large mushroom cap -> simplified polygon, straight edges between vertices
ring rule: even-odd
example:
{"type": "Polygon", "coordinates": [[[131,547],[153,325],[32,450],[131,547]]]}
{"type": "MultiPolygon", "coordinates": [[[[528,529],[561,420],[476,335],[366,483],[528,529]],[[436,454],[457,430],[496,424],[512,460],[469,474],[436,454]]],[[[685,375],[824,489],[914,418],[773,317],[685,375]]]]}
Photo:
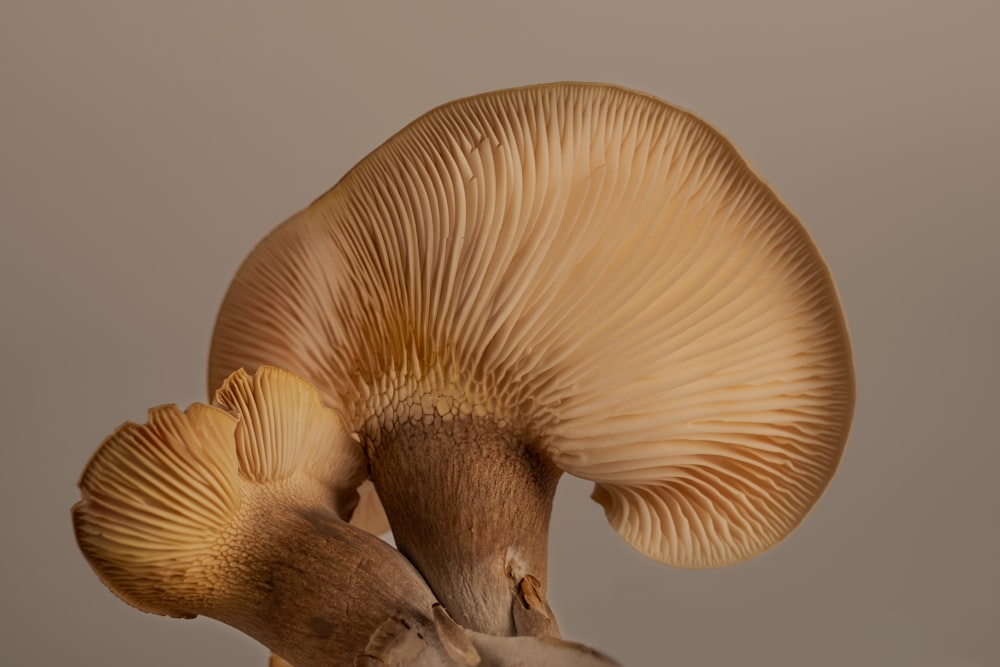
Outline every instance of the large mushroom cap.
{"type": "Polygon", "coordinates": [[[684,566],[721,565],[749,557],[779,541],[799,523],[834,474],[847,435],[853,407],[853,374],[848,334],[830,273],[802,225],[726,139],[699,118],[652,97],[605,85],[555,84],[489,93],[441,106],[417,120],[370,154],[325,195],[270,234],[242,265],[219,314],[211,355],[211,382],[216,383],[235,368],[271,364],[303,374],[357,431],[391,430],[398,421],[486,416],[519,434],[565,471],[590,480],[611,524],[631,545],[657,560],[684,566]]]}

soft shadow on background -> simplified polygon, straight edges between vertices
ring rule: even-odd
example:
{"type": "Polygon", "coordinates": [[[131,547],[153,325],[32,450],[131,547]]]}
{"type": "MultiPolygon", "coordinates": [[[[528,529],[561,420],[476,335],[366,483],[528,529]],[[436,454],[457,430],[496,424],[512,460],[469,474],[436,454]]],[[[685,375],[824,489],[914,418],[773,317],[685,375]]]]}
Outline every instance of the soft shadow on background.
{"type": "Polygon", "coordinates": [[[854,429],[838,476],[802,527],[781,545],[747,564],[716,571],[681,571],[643,560],[613,533],[584,483],[566,479],[559,493],[551,538],[551,599],[566,637],[590,643],[629,665],[964,667],[1000,665],[1000,544],[997,500],[1000,248],[1000,10],[995,2],[651,3],[88,3],[6,1],[0,7],[0,328],[2,447],[2,661],[12,665],[250,666],[267,664],[265,649],[211,620],[177,621],[132,611],[104,588],[75,549],[69,515],[79,473],[100,441],[124,420],[143,420],[150,405],[204,401],[207,348],[216,308],[241,259],[268,230],[319,195],[371,149],[426,109],[457,97],[514,85],[560,80],[604,81],[640,89],[692,110],[728,135],[804,221],[831,265],[845,305],[855,347],[859,396],[854,429]]]}

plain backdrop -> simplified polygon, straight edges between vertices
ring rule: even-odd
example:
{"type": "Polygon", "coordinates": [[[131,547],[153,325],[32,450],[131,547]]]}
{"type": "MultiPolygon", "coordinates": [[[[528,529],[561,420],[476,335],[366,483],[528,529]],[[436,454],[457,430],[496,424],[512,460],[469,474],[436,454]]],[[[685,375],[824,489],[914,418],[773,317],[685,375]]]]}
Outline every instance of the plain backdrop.
{"type": "Polygon", "coordinates": [[[589,484],[566,478],[557,498],[551,540],[550,597],[566,637],[590,643],[628,665],[963,667],[1000,665],[998,362],[1000,291],[1000,6],[995,2],[898,2],[885,0],[625,3],[621,2],[61,2],[6,0],[0,3],[0,420],[2,427],[0,662],[5,665],[264,666],[267,652],[253,641],[209,619],[181,621],[139,613],[119,601],[99,582],[76,549],[69,520],[78,476],[99,442],[124,420],[143,420],[150,405],[204,401],[208,343],[216,309],[241,259],[268,230],[324,191],[365,154],[420,113],[447,100],[493,89],[556,80],[606,81],[640,89],[692,110],[727,134],[808,226],[837,278],[855,346],[859,397],[853,431],[839,474],[801,528],[776,548],[745,564],[714,571],[680,571],[645,560],[618,538],[589,497],[589,484]]]}

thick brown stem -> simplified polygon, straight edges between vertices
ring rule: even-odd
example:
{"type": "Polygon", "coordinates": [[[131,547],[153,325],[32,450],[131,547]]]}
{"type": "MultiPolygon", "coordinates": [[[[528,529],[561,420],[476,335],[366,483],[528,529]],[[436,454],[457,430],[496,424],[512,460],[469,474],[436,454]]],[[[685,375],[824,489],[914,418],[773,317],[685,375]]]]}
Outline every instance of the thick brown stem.
{"type": "Polygon", "coordinates": [[[558,636],[558,630],[545,602],[548,525],[560,471],[541,457],[531,443],[486,418],[469,416],[450,419],[419,420],[394,424],[366,437],[372,478],[388,516],[398,549],[416,566],[442,604],[461,626],[494,635],[532,634],[558,636]],[[527,589],[521,584],[528,577],[527,589]]]}
{"type": "Polygon", "coordinates": [[[277,505],[261,514],[247,540],[235,540],[243,548],[231,561],[218,563],[218,577],[228,581],[219,595],[204,607],[190,611],[215,618],[248,634],[297,667],[353,663],[356,656],[363,654],[373,633],[390,617],[415,628],[431,628],[434,599],[421,577],[397,551],[374,536],[341,521],[333,513],[320,509],[299,509],[277,505]]]}

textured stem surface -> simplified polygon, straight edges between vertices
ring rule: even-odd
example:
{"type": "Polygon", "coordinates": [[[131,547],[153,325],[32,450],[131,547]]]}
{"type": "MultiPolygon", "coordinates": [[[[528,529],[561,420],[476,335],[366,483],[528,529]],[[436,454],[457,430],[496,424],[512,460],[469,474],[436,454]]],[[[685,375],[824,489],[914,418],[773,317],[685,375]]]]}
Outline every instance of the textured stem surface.
{"type": "Polygon", "coordinates": [[[204,609],[191,610],[218,619],[248,634],[297,667],[315,665],[350,664],[363,653],[373,633],[392,616],[414,627],[429,627],[434,597],[416,571],[397,551],[374,536],[341,521],[333,513],[318,509],[273,508],[257,524],[258,540],[246,546],[226,574],[241,580],[228,588],[227,593],[204,609]]]}
{"type": "Polygon", "coordinates": [[[406,422],[367,436],[372,478],[386,510],[398,549],[416,566],[443,605],[459,624],[472,630],[495,635],[525,634],[559,636],[557,627],[545,601],[548,527],[554,495],[560,472],[536,453],[534,447],[485,418],[465,417],[446,420],[406,422]]]}
{"type": "MultiPolygon", "coordinates": [[[[289,510],[281,508],[273,516],[282,523],[283,539],[267,539],[244,564],[247,577],[237,591],[205,613],[252,635],[296,667],[351,665],[358,667],[510,667],[525,665],[549,665],[553,667],[616,667],[618,663],[588,647],[549,636],[504,637],[467,630],[456,623],[439,603],[435,602],[423,580],[394,548],[320,510],[289,510]]],[[[529,576],[524,578],[517,594],[533,623],[539,619],[537,581],[529,576]]],[[[282,659],[274,657],[271,665],[282,665],[282,659]]]]}

